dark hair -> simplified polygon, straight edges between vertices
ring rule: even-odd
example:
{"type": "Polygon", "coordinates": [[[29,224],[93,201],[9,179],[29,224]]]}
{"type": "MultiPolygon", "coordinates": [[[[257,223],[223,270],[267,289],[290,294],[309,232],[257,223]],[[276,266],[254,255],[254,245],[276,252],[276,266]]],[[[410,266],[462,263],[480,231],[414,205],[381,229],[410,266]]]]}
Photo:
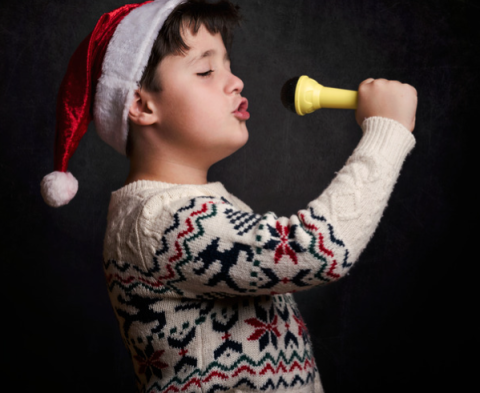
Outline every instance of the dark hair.
{"type": "MultiPolygon", "coordinates": [[[[182,32],[184,28],[190,28],[195,35],[203,24],[211,34],[220,33],[226,48],[229,52],[232,41],[232,31],[240,22],[239,6],[233,4],[226,0],[218,1],[214,3],[210,3],[205,0],[189,0],[176,6],[167,18],[159,32],[157,37],[153,45],[150,56],[141,78],[138,84],[143,89],[154,92],[161,92],[161,86],[156,73],[159,64],[167,55],[184,55],[190,49],[186,44],[182,36],[182,32]]],[[[131,132],[128,131],[126,151],[127,157],[130,157],[132,149],[131,132]]]]}

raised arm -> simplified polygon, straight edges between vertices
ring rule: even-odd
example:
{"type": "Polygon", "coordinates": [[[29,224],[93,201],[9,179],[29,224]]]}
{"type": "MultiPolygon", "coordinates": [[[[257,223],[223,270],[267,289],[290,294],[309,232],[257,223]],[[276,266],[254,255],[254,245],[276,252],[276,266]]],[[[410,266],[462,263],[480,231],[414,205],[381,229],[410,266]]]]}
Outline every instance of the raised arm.
{"type": "MultiPolygon", "coordinates": [[[[155,236],[158,244],[154,255],[143,255],[146,262],[144,276],[154,278],[159,290],[191,298],[215,298],[228,296],[272,294],[300,291],[336,280],[345,275],[368,243],[381,217],[404,160],[415,143],[411,132],[414,122],[407,123],[407,116],[397,116],[401,111],[398,107],[396,112],[385,113],[399,120],[372,115],[361,123],[364,134],[359,144],[345,165],[327,188],[303,210],[289,217],[278,217],[272,212],[260,215],[241,208],[234,198],[211,196],[187,196],[168,205],[159,216],[146,220],[140,216],[139,227],[162,229],[155,236]]],[[[365,102],[376,100],[378,109],[392,97],[391,101],[398,106],[403,102],[397,98],[406,91],[399,82],[381,81],[379,86],[366,81],[359,87],[359,98],[365,102]]],[[[376,113],[372,105],[362,105],[360,101],[357,120],[366,114],[376,113]]]]}

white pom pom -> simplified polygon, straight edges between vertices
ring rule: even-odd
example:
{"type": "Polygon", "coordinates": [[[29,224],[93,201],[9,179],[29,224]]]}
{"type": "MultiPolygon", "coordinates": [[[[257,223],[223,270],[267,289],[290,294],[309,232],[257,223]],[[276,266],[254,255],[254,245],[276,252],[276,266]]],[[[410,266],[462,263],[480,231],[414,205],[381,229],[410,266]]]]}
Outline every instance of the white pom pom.
{"type": "Polygon", "coordinates": [[[76,194],[78,189],[78,180],[69,172],[64,172],[54,171],[44,177],[41,183],[41,193],[44,200],[47,204],[53,207],[59,207],[68,204],[76,194]]]}

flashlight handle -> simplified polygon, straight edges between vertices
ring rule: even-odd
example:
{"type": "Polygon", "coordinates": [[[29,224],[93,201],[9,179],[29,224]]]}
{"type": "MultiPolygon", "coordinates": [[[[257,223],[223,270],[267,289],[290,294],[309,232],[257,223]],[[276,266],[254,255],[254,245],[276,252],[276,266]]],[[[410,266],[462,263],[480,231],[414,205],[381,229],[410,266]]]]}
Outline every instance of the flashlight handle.
{"type": "Polygon", "coordinates": [[[302,115],[312,112],[321,108],[353,109],[357,109],[358,93],[357,91],[347,90],[342,89],[325,87],[313,79],[303,74],[298,80],[295,92],[295,110],[297,114],[302,115]]]}
{"type": "Polygon", "coordinates": [[[335,88],[323,87],[319,90],[319,96],[317,102],[318,108],[354,109],[357,109],[358,93],[357,91],[348,90],[335,88]]]}

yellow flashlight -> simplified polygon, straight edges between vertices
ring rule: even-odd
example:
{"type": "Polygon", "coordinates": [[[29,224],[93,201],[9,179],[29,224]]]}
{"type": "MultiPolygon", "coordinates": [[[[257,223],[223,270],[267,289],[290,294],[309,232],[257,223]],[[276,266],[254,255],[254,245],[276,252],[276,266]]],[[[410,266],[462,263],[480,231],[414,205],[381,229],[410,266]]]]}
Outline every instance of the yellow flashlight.
{"type": "Polygon", "coordinates": [[[321,108],[353,109],[357,109],[358,92],[356,91],[325,87],[307,76],[305,75],[299,77],[295,77],[287,81],[282,88],[281,93],[281,98],[282,102],[285,107],[302,116],[321,108]]]}

